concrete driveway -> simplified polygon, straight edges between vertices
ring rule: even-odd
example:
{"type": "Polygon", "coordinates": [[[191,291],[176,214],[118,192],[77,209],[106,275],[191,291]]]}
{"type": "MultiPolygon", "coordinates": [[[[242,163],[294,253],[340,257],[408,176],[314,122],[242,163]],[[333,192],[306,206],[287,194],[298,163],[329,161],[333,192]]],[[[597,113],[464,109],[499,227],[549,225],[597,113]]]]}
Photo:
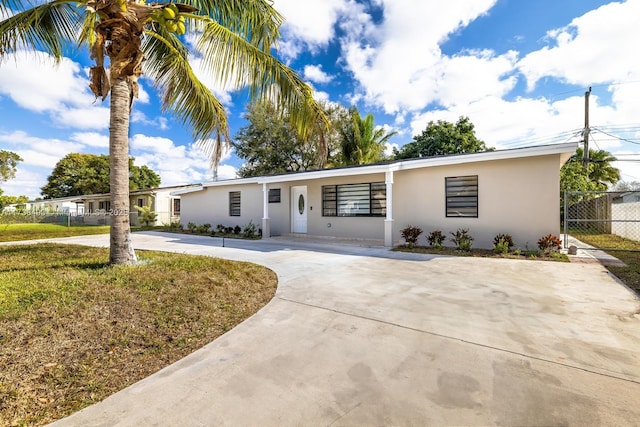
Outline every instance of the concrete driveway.
{"type": "MultiPolygon", "coordinates": [[[[283,240],[252,242],[227,240],[225,249],[213,238],[159,233],[135,233],[135,248],[209,255],[255,262],[273,269],[280,279],[276,297],[253,317],[195,353],[95,405],[59,422],[55,426],[214,426],[239,426],[469,425],[639,425],[640,416],[640,301],[598,265],[473,258],[438,257],[390,252],[384,249],[304,243],[283,240]]],[[[86,236],[63,241],[108,246],[108,236],[86,236]]]]}

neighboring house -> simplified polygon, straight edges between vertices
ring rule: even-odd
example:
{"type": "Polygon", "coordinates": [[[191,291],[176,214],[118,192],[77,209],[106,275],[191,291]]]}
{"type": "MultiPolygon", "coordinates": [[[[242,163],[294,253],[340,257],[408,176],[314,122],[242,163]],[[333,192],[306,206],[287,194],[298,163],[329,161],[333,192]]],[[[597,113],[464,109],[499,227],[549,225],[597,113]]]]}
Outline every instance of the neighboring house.
{"type": "Polygon", "coordinates": [[[77,198],[79,197],[62,197],[64,198],[45,199],[28,202],[24,204],[26,211],[35,211],[43,213],[53,213],[66,215],[69,214],[73,216],[80,216],[84,214],[84,209],[82,201],[77,198]]]}
{"type": "Polygon", "coordinates": [[[494,236],[499,233],[512,234],[515,245],[534,247],[541,235],[560,233],[559,202],[559,172],[561,167],[576,150],[577,143],[562,144],[398,161],[382,164],[330,169],[279,175],[211,182],[174,192],[182,198],[181,222],[230,226],[252,223],[261,225],[264,237],[293,233],[320,236],[377,240],[389,247],[402,241],[400,231],[408,225],[421,226],[425,232],[418,244],[426,244],[425,234],[437,229],[447,234],[460,228],[468,228],[476,247],[492,248],[494,236]]]}
{"type": "Polygon", "coordinates": [[[611,217],[607,219],[610,224],[611,229],[611,233],[631,240],[640,241],[640,191],[631,191],[623,193],[614,193],[610,199],[610,209],[611,217]]]}
{"type": "MultiPolygon", "coordinates": [[[[130,192],[130,221],[131,225],[141,225],[141,214],[135,207],[142,207],[149,206],[152,212],[157,214],[156,223],[150,225],[160,225],[174,223],[180,221],[181,209],[181,203],[180,196],[171,194],[179,190],[184,191],[195,186],[193,185],[182,185],[178,186],[163,187],[133,191],[130,192]]],[[[84,218],[84,223],[90,225],[106,225],[110,224],[110,214],[111,210],[110,199],[110,194],[93,194],[95,195],[77,196],[83,203],[85,215],[84,218]]]]}

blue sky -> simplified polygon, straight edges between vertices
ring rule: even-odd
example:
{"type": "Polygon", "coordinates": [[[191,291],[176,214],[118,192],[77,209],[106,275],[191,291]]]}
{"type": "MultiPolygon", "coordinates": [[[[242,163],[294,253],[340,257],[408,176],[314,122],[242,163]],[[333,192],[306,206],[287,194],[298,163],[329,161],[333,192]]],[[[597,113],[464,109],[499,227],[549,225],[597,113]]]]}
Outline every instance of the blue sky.
{"type": "MultiPolygon", "coordinates": [[[[625,161],[617,162],[625,181],[640,181],[640,56],[636,45],[640,37],[640,0],[612,2],[591,0],[449,0],[274,0],[274,5],[286,18],[278,55],[314,87],[316,97],[349,106],[356,105],[363,114],[374,113],[377,124],[399,132],[390,142],[400,147],[422,131],[430,120],[455,121],[461,115],[469,116],[479,137],[492,147],[505,148],[580,140],[579,132],[584,123],[584,93],[591,85],[590,110],[592,130],[591,147],[609,150],[625,161]]],[[[37,196],[58,159],[71,152],[108,154],[108,102],[95,101],[88,88],[88,57],[85,51],[68,56],[57,68],[43,55],[19,53],[0,64],[0,148],[16,152],[24,158],[16,178],[2,185],[5,194],[37,196]]],[[[209,162],[180,123],[160,111],[158,97],[151,81],[141,80],[141,97],[135,102],[131,128],[131,152],[138,165],[145,164],[160,173],[163,185],[178,185],[211,180],[209,162]]],[[[233,135],[245,123],[242,117],[247,100],[220,87],[201,74],[201,78],[227,106],[233,135]]],[[[221,178],[233,178],[242,161],[229,152],[218,171],[221,178]]]]}

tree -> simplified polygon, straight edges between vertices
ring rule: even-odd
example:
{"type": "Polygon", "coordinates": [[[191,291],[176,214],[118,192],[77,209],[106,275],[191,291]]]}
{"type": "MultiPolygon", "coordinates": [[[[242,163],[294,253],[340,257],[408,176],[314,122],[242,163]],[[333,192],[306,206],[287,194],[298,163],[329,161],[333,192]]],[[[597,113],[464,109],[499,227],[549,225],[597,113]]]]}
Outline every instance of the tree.
{"type": "Polygon", "coordinates": [[[478,139],[475,134],[474,126],[470,121],[468,117],[461,116],[455,124],[446,121],[440,120],[436,122],[430,121],[424,131],[419,135],[414,136],[412,142],[406,144],[399,150],[394,151],[396,159],[403,159],[446,155],[451,154],[462,154],[479,152],[484,151],[492,151],[493,149],[486,146],[484,142],[478,139]]]}
{"type": "MultiPolygon", "coordinates": [[[[70,153],[58,161],[49,177],[46,185],[42,187],[41,192],[45,199],[93,194],[105,194],[110,192],[110,165],[109,156],[105,155],[70,153]]],[[[161,181],[159,175],[146,166],[137,167],[133,163],[135,159],[131,156],[128,167],[130,171],[129,190],[135,190],[158,187],[161,181]]]]}
{"type": "Polygon", "coordinates": [[[610,185],[614,185],[620,180],[620,170],[610,164],[617,159],[606,151],[589,149],[589,163],[586,170],[583,165],[583,157],[584,149],[578,148],[573,156],[562,167],[560,173],[560,183],[562,192],[567,191],[573,192],[586,191],[606,191],[610,185]]]}
{"type": "Polygon", "coordinates": [[[0,150],[0,183],[5,182],[9,180],[14,178],[16,173],[17,164],[23,160],[19,155],[13,152],[4,150],[0,150]]]}
{"type": "Polygon", "coordinates": [[[110,94],[110,188],[112,213],[110,232],[110,263],[127,264],[136,260],[131,240],[129,217],[129,172],[128,139],[131,105],[137,94],[139,77],[144,73],[163,91],[163,108],[175,114],[179,120],[192,128],[194,140],[202,141],[215,169],[230,138],[224,106],[196,76],[189,63],[190,52],[181,35],[187,30],[195,30],[189,41],[201,52],[203,66],[222,87],[246,88],[251,100],[271,97],[277,100],[279,109],[288,111],[302,134],[326,121],[312,95],[312,90],[290,69],[272,55],[283,19],[267,0],[240,1],[234,0],[184,0],[182,4],[154,3],[132,0],[47,0],[36,2],[22,2],[18,0],[0,0],[0,16],[8,17],[0,22],[0,59],[19,48],[43,51],[61,61],[65,50],[88,44],[95,65],[90,69],[90,89],[104,101],[110,94]]]}
{"type": "Polygon", "coordinates": [[[26,204],[30,200],[26,195],[14,196],[4,195],[2,190],[0,188],[0,212],[5,207],[9,205],[17,204],[22,205],[26,204]]]}
{"type": "Polygon", "coordinates": [[[237,156],[242,158],[245,162],[238,172],[239,177],[248,177],[270,175],[282,173],[302,171],[321,168],[332,162],[339,145],[339,135],[337,130],[344,118],[346,109],[339,104],[319,103],[330,124],[329,128],[315,128],[304,137],[299,134],[289,119],[287,113],[283,116],[278,113],[273,103],[267,101],[250,105],[244,117],[250,122],[238,131],[232,143],[237,156]]]}
{"type": "Polygon", "coordinates": [[[356,107],[352,107],[349,111],[349,118],[340,129],[341,157],[341,165],[358,165],[374,163],[383,160],[386,143],[396,132],[388,132],[384,129],[380,127],[376,127],[374,123],[374,118],[372,114],[367,114],[363,119],[356,107]]]}
{"type": "Polygon", "coordinates": [[[296,130],[286,118],[281,116],[272,102],[262,102],[249,106],[245,115],[250,124],[241,128],[236,135],[232,144],[237,156],[246,161],[237,174],[242,177],[250,177],[308,170],[316,166],[318,155],[317,146],[313,143],[302,141],[296,130]]]}

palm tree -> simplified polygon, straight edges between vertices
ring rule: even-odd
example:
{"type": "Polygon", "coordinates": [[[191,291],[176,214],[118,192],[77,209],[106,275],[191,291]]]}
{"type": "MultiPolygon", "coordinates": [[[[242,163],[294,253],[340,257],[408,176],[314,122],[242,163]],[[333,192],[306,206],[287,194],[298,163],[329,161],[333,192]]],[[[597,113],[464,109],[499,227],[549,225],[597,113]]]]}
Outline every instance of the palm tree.
{"type": "MultiPolygon", "coordinates": [[[[598,150],[590,149],[589,154],[588,179],[597,186],[600,190],[606,190],[609,184],[612,185],[616,184],[620,179],[620,170],[610,164],[618,159],[605,150],[598,150]]],[[[572,159],[578,162],[582,161],[584,154],[583,148],[578,148],[572,159]]]]}
{"type": "Polygon", "coordinates": [[[385,143],[398,132],[388,132],[379,127],[375,127],[373,114],[368,114],[363,120],[356,108],[351,108],[349,114],[349,121],[340,129],[341,139],[342,163],[345,165],[358,165],[374,163],[384,159],[384,155],[385,143]]]}
{"type": "Polygon", "coordinates": [[[163,108],[175,114],[180,121],[191,127],[195,141],[211,141],[204,145],[215,169],[230,138],[224,106],[196,76],[188,61],[190,53],[180,36],[188,30],[193,32],[198,50],[202,53],[204,66],[224,87],[247,88],[252,100],[273,99],[280,110],[288,111],[301,134],[327,121],[312,96],[312,90],[294,72],[272,56],[283,19],[273,8],[269,0],[184,0],[182,4],[147,3],[143,0],[48,0],[26,4],[19,0],[0,0],[0,16],[9,16],[0,22],[0,60],[19,49],[44,51],[60,61],[65,50],[87,45],[95,62],[90,71],[90,89],[103,100],[110,94],[110,186],[112,215],[111,220],[110,261],[113,265],[131,263],[136,260],[131,241],[129,218],[129,165],[128,144],[129,122],[132,102],[137,95],[138,79],[143,73],[154,80],[163,93],[163,108]],[[105,66],[105,57],[109,60],[108,72],[105,66]]]}

